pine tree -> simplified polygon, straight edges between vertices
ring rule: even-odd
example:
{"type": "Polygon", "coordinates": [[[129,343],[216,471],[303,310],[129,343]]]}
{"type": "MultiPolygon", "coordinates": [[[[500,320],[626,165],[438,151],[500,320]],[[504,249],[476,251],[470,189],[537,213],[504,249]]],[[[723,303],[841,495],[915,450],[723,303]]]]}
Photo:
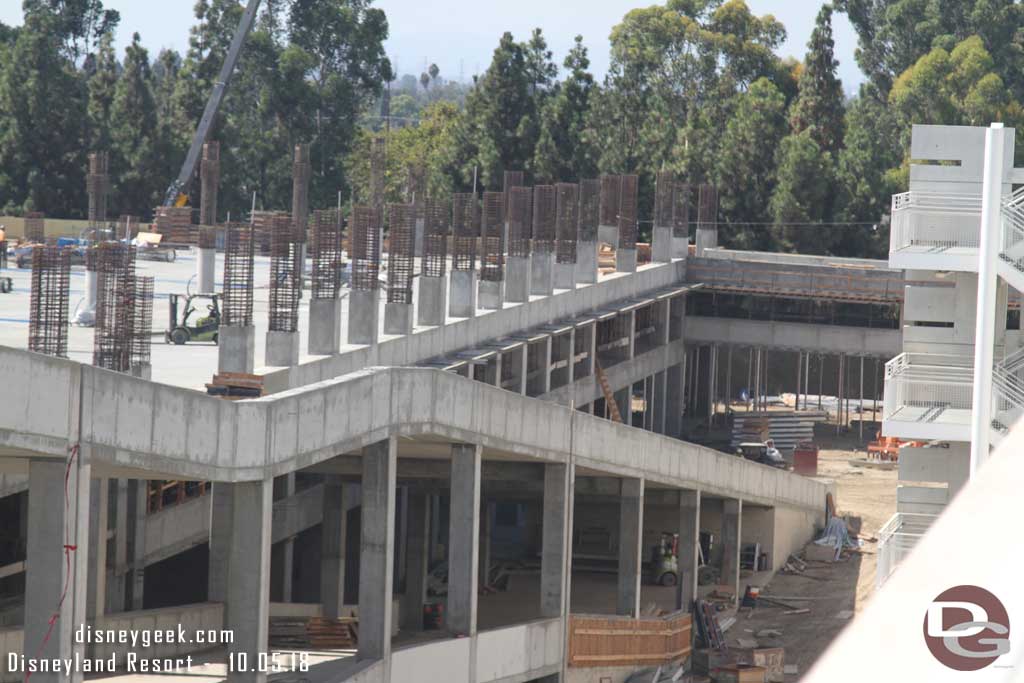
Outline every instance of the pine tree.
{"type": "Polygon", "coordinates": [[[807,130],[821,149],[834,153],[841,149],[843,138],[843,94],[841,82],[837,76],[838,61],[834,57],[834,45],[831,22],[833,7],[829,4],[824,4],[819,12],[808,46],[804,69],[800,77],[798,95],[791,112],[791,124],[794,134],[807,130]]]}
{"type": "Polygon", "coordinates": [[[113,35],[107,34],[102,39],[93,64],[93,72],[88,81],[89,100],[88,105],[89,139],[90,149],[106,151],[110,149],[110,116],[120,69],[113,46],[113,35]]]}
{"type": "Polygon", "coordinates": [[[586,135],[586,120],[591,95],[595,88],[593,76],[588,71],[590,61],[581,36],[577,35],[573,46],[563,63],[569,74],[557,87],[557,91],[545,104],[541,117],[540,133],[533,161],[534,178],[547,182],[570,181],[593,176],[596,172],[592,150],[586,135]]]}
{"type": "Polygon", "coordinates": [[[834,234],[829,227],[801,226],[790,225],[822,222],[828,219],[833,181],[833,165],[830,153],[822,150],[806,129],[800,133],[789,135],[782,140],[776,156],[777,182],[770,203],[770,210],[775,222],[780,225],[780,247],[802,253],[831,253],[834,234]]]}
{"type": "Polygon", "coordinates": [[[159,174],[161,165],[157,109],[152,89],[152,74],[146,49],[141,46],[139,33],[135,33],[131,44],[126,49],[123,73],[118,81],[111,111],[110,133],[113,150],[111,162],[113,176],[114,204],[121,213],[148,216],[160,198],[160,191],[168,176],[159,174]]]}

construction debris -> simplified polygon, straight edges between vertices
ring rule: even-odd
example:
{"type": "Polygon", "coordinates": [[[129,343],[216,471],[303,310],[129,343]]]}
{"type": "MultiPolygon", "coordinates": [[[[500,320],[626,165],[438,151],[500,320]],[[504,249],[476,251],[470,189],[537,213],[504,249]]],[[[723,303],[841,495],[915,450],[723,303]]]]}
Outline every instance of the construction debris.
{"type": "Polygon", "coordinates": [[[358,644],[358,618],[354,617],[329,618],[319,617],[306,618],[276,617],[270,619],[269,640],[271,647],[303,649],[355,649],[358,644]]]}
{"type": "Polygon", "coordinates": [[[244,373],[223,372],[215,374],[211,382],[206,384],[207,395],[216,396],[230,400],[237,400],[262,397],[264,393],[263,376],[244,373]]]}

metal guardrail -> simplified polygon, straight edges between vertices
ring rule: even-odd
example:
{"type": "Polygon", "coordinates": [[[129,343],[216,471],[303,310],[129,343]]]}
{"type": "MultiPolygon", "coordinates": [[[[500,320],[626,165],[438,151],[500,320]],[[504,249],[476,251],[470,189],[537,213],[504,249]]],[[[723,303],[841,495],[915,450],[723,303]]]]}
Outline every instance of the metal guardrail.
{"type": "Polygon", "coordinates": [[[885,395],[882,419],[889,419],[903,408],[912,407],[925,409],[916,419],[920,421],[934,421],[947,409],[972,409],[973,365],[972,359],[958,356],[937,354],[903,353],[887,362],[885,368],[885,395]]]}
{"type": "Polygon", "coordinates": [[[910,552],[938,516],[934,515],[898,512],[891,517],[878,533],[878,558],[876,572],[876,587],[880,588],[896,569],[899,564],[910,552]]]}
{"type": "Polygon", "coordinates": [[[925,247],[938,250],[960,247],[978,249],[980,238],[981,196],[972,194],[936,193],[911,191],[893,195],[890,234],[890,254],[909,247],[925,247]]]}

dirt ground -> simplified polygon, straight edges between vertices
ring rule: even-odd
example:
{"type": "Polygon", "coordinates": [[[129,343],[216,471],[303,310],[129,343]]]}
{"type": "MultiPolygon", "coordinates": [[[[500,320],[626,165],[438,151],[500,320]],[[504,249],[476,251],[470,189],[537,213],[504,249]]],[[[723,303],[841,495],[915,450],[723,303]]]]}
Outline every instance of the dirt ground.
{"type": "MultiPolygon", "coordinates": [[[[759,647],[785,647],[785,663],[798,665],[798,674],[786,677],[787,682],[800,680],[855,614],[861,610],[874,593],[878,543],[865,542],[860,553],[851,553],[838,563],[808,562],[805,574],[778,574],[760,591],[763,596],[777,596],[780,601],[811,612],[805,614],[785,615],[786,609],[761,601],[755,609],[741,608],[736,621],[725,634],[729,647],[741,647],[739,640],[757,641],[759,647]],[[780,630],[781,636],[758,638],[757,633],[766,629],[780,630]]],[[[865,458],[865,453],[854,429],[849,435],[816,434],[816,442],[823,448],[819,456],[818,476],[833,479],[837,485],[836,503],[840,515],[849,515],[854,526],[859,520],[862,538],[874,537],[896,509],[896,471],[852,466],[850,461],[865,458]]]]}

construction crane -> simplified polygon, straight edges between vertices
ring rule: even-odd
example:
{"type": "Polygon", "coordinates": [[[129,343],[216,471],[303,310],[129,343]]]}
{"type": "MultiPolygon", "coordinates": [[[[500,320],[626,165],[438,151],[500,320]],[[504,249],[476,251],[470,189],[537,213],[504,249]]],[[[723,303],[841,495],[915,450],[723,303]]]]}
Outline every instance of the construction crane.
{"type": "Polygon", "coordinates": [[[217,80],[207,102],[187,155],[177,177],[167,189],[163,203],[165,207],[182,207],[188,203],[189,197],[184,191],[192,177],[204,143],[220,106],[244,43],[253,25],[261,0],[249,0],[237,27],[217,80]]]}

